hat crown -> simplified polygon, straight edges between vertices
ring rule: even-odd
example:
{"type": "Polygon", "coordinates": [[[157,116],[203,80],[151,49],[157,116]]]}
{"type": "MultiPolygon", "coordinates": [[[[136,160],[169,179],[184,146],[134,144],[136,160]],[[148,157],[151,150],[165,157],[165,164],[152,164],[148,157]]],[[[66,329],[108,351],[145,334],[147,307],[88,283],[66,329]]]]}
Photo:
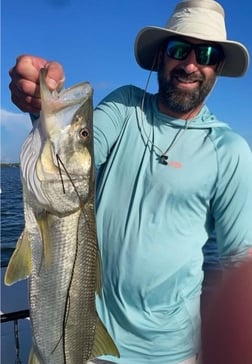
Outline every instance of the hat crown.
{"type": "Polygon", "coordinates": [[[225,17],[224,10],[220,4],[215,1],[211,0],[182,0],[176,7],[172,15],[169,19],[166,25],[166,28],[172,31],[193,37],[201,39],[209,40],[224,41],[227,39],[227,36],[224,17],[225,17]]]}

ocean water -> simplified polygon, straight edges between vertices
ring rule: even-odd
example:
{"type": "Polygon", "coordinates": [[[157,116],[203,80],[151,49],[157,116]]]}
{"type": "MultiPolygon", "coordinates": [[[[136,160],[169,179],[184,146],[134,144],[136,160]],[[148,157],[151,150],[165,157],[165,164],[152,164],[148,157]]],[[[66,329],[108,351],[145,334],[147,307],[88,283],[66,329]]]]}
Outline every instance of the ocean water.
{"type": "Polygon", "coordinates": [[[22,194],[22,187],[20,179],[20,169],[15,165],[11,166],[1,166],[1,235],[1,267],[6,266],[13,251],[16,245],[16,243],[23,229],[24,225],[23,209],[22,194]]]}

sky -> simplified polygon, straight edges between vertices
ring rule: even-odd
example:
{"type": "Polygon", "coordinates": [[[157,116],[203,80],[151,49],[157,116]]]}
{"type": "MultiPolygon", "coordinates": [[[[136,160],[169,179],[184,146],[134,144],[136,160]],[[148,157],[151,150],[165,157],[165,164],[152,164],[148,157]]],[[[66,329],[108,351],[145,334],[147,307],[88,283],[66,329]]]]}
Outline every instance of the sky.
{"type": "MultiPolygon", "coordinates": [[[[40,56],[48,60],[58,61],[64,65],[66,78],[65,87],[69,87],[75,84],[86,80],[90,82],[94,89],[94,101],[95,105],[113,89],[126,84],[133,84],[144,89],[149,73],[145,70],[141,69],[135,61],[134,52],[134,44],[136,35],[143,27],[152,25],[159,26],[164,26],[176,5],[177,0],[55,0],[1,0],[1,103],[0,107],[1,115],[1,162],[17,162],[19,158],[20,148],[31,128],[29,115],[21,112],[11,101],[9,87],[10,78],[8,72],[15,62],[17,56],[23,54],[30,54],[40,56]]],[[[248,142],[252,147],[252,131],[250,106],[252,102],[251,90],[252,70],[252,64],[249,70],[242,78],[219,77],[218,82],[206,102],[211,111],[222,121],[226,122],[235,130],[246,138],[248,142]]],[[[227,0],[220,0],[221,5],[225,8],[228,39],[239,41],[246,45],[252,56],[252,47],[251,26],[248,14],[252,14],[252,2],[248,0],[231,1],[227,0]]],[[[148,91],[156,93],[157,89],[156,74],[152,75],[148,91]]]]}

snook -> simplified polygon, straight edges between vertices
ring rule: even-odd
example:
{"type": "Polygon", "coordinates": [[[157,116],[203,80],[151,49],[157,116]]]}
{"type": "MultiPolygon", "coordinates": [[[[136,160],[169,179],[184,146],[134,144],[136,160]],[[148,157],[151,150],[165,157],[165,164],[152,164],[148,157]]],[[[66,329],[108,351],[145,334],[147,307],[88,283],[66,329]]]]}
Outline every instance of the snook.
{"type": "Polygon", "coordinates": [[[29,277],[29,301],[33,343],[29,363],[58,364],[83,364],[90,358],[105,354],[119,355],[117,348],[97,315],[95,307],[95,291],[101,292],[101,268],[97,243],[94,201],[95,197],[95,180],[94,167],[92,117],[93,113],[92,100],[93,91],[89,83],[82,83],[64,91],[51,93],[47,88],[45,82],[45,72],[42,68],[40,75],[42,109],[40,117],[35,124],[32,132],[24,143],[21,154],[21,176],[23,187],[23,195],[25,222],[25,228],[18,242],[6,272],[5,283],[9,285],[19,280],[29,277]]]}

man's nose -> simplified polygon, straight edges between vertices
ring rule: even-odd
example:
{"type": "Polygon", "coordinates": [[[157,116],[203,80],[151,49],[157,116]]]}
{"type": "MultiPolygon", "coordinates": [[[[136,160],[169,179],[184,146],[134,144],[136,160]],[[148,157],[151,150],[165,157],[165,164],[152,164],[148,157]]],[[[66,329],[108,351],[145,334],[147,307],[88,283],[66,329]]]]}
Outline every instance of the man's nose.
{"type": "Polygon", "coordinates": [[[199,66],[199,64],[197,62],[195,51],[192,49],[188,55],[182,62],[182,66],[185,72],[189,74],[194,72],[198,70],[199,66]]]}

